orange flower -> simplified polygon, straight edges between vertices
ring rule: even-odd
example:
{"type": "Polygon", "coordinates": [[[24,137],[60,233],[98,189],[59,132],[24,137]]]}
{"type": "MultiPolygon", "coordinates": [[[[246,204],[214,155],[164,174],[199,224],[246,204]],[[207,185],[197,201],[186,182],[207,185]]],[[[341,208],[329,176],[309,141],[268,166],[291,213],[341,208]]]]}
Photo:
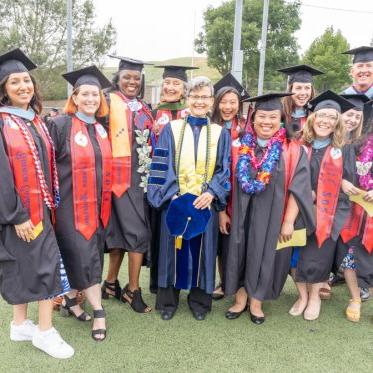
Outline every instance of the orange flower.
{"type": "Polygon", "coordinates": [[[269,172],[263,171],[264,172],[259,172],[257,175],[257,180],[263,182],[264,184],[268,184],[270,182],[271,174],[269,172]]]}

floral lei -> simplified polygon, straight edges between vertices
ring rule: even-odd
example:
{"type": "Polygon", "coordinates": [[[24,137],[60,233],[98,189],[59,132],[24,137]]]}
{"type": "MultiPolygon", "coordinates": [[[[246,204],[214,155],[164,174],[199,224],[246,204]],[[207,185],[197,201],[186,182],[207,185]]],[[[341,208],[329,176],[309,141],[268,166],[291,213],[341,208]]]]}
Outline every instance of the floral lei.
{"type": "Polygon", "coordinates": [[[256,136],[252,133],[247,133],[241,140],[241,145],[239,151],[239,159],[237,165],[237,177],[243,191],[249,194],[254,194],[262,192],[270,181],[275,167],[280,158],[282,150],[282,146],[286,138],[286,132],[284,128],[282,128],[269,140],[267,149],[261,160],[258,160],[255,155],[255,148],[257,143],[256,136]],[[251,177],[252,171],[253,170],[257,171],[256,179],[251,177]]]}
{"type": "Polygon", "coordinates": [[[367,140],[358,158],[358,167],[359,183],[361,187],[365,190],[369,191],[369,190],[373,189],[373,179],[371,171],[373,159],[373,134],[367,140]]]}

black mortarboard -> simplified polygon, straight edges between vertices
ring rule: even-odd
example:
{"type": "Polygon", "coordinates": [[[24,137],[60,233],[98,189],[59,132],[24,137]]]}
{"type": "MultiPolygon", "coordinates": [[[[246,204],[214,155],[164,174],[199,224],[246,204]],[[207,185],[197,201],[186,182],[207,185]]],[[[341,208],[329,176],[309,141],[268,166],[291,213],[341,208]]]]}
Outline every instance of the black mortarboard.
{"type": "Polygon", "coordinates": [[[0,57],[0,82],[6,77],[13,73],[26,72],[35,69],[37,66],[21,51],[22,50],[18,48],[3,54],[0,57]]]}
{"type": "Polygon", "coordinates": [[[366,103],[369,102],[370,99],[364,94],[341,94],[342,97],[346,99],[351,103],[354,105],[354,109],[359,111],[363,111],[365,102],[366,103]]]}
{"type": "Polygon", "coordinates": [[[214,89],[215,95],[222,88],[226,87],[230,87],[235,88],[238,92],[240,96],[241,101],[244,100],[248,99],[250,97],[248,92],[245,89],[231,73],[228,73],[223,77],[216,83],[215,82],[214,89]]]}
{"type": "Polygon", "coordinates": [[[62,74],[63,78],[69,82],[74,88],[76,88],[84,84],[89,85],[93,85],[98,87],[101,89],[107,88],[111,86],[111,83],[95,65],[93,65],[88,67],[70,72],[62,74]]]}
{"type": "Polygon", "coordinates": [[[316,97],[310,101],[308,105],[311,111],[315,112],[321,109],[326,109],[331,108],[336,110],[340,113],[342,113],[353,108],[355,106],[344,98],[330,90],[327,90],[316,97]]]}
{"type": "Polygon", "coordinates": [[[244,100],[250,102],[255,102],[255,110],[259,109],[262,110],[268,111],[277,110],[282,110],[283,108],[281,98],[293,95],[293,93],[285,92],[271,92],[273,93],[268,93],[260,96],[252,97],[248,99],[244,100]]]}
{"type": "Polygon", "coordinates": [[[288,75],[288,84],[291,84],[295,82],[304,83],[312,83],[313,81],[313,76],[323,74],[323,72],[312,67],[304,64],[302,65],[297,65],[277,70],[288,75]]]}
{"type": "Polygon", "coordinates": [[[120,60],[118,70],[132,70],[139,71],[141,72],[145,64],[146,65],[152,65],[152,64],[144,62],[144,61],[134,59],[126,57],[119,56],[113,55],[109,55],[109,57],[118,59],[120,60]]]}
{"type": "Polygon", "coordinates": [[[343,54],[347,54],[354,55],[353,62],[353,63],[373,61],[373,47],[369,46],[363,46],[343,52],[343,54]]]}
{"type": "Polygon", "coordinates": [[[167,65],[157,65],[156,68],[164,68],[163,79],[167,78],[168,77],[172,78],[176,78],[186,82],[188,81],[187,74],[187,70],[189,70],[200,69],[197,67],[187,66],[167,65]]]}
{"type": "Polygon", "coordinates": [[[211,216],[211,211],[207,208],[201,210],[194,207],[193,203],[198,196],[188,193],[186,193],[170,202],[166,217],[166,224],[170,235],[177,237],[182,235],[182,239],[189,240],[205,232],[208,223],[211,216]]]}

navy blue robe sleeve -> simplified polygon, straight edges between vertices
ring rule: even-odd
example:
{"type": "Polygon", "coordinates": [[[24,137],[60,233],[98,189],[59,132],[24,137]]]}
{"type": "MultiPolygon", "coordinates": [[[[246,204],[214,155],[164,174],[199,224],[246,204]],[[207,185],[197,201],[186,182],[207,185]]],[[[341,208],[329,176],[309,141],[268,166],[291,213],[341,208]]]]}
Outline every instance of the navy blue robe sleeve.
{"type": "Polygon", "coordinates": [[[176,177],[174,166],[174,161],[175,149],[171,126],[170,124],[167,124],[161,133],[153,153],[152,161],[148,180],[147,195],[148,201],[153,208],[161,208],[166,203],[171,200],[173,196],[179,192],[179,188],[176,177]]]}
{"type": "MultiPolygon", "coordinates": [[[[1,182],[0,193],[0,225],[17,225],[26,222],[30,218],[26,208],[23,207],[21,200],[15,188],[13,175],[3,140],[2,133],[0,130],[0,178],[1,182]]],[[[2,127],[2,123],[0,123],[0,128],[2,127]]]]}
{"type": "Polygon", "coordinates": [[[212,178],[209,182],[207,191],[212,194],[216,198],[214,203],[217,210],[220,211],[224,210],[227,203],[227,199],[229,195],[231,189],[230,180],[230,166],[231,158],[230,160],[231,148],[231,138],[227,129],[223,129],[219,139],[218,145],[216,162],[214,174],[212,178]]]}

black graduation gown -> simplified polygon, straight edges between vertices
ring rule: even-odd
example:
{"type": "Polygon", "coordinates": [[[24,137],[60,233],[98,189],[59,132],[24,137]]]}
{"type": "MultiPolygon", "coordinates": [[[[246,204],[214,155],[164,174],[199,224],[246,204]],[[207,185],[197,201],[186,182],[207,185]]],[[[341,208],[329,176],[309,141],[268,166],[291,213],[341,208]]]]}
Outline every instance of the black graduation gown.
{"type": "MultiPolygon", "coordinates": [[[[369,254],[362,244],[362,236],[365,225],[363,220],[362,228],[360,234],[349,241],[344,243],[340,236],[337,243],[336,262],[336,270],[338,270],[350,247],[353,247],[353,254],[356,267],[356,271],[359,287],[366,288],[373,287],[373,254],[369,254]]],[[[346,167],[353,176],[352,180],[350,180],[354,185],[358,185],[357,171],[356,166],[356,156],[359,150],[354,145],[350,145],[354,150],[351,156],[346,161],[346,167]]],[[[372,166],[371,172],[373,175],[373,164],[372,166]]]]}
{"type": "MultiPolygon", "coordinates": [[[[8,157],[2,130],[4,124],[0,118],[0,178],[1,182],[0,195],[0,293],[7,302],[14,305],[43,300],[60,294],[63,289],[60,274],[60,254],[55,235],[50,218],[50,212],[44,204],[43,230],[36,239],[28,243],[17,236],[14,226],[29,220],[29,214],[23,206],[20,198],[15,189],[13,176],[8,157]]],[[[47,183],[51,185],[50,170],[47,151],[42,138],[31,124],[30,130],[36,146],[47,183]]]]}
{"type": "MultiPolygon", "coordinates": [[[[105,244],[106,231],[100,223],[98,228],[89,241],[79,232],[75,229],[74,219],[71,153],[70,141],[72,121],[70,116],[64,115],[49,121],[50,132],[56,148],[56,156],[60,187],[61,202],[59,207],[56,212],[56,235],[67,274],[70,284],[73,289],[82,290],[101,282],[102,278],[104,248],[105,244]]],[[[95,156],[96,172],[96,182],[98,213],[100,217],[101,208],[102,186],[102,158],[100,148],[95,135],[95,130],[92,124],[87,124],[89,137],[91,141],[95,156]]]]}
{"type": "MultiPolygon", "coordinates": [[[[350,205],[348,197],[340,190],[330,238],[327,239],[319,249],[315,234],[313,234],[308,238],[306,246],[300,249],[299,254],[299,258],[296,269],[296,274],[295,278],[297,282],[317,283],[326,282],[329,278],[330,273],[332,270],[335,254],[337,240],[341,230],[348,216],[350,205]]],[[[321,164],[325,152],[328,147],[318,149],[312,149],[312,154],[310,162],[311,174],[311,180],[312,190],[316,192],[317,188],[321,164]]],[[[346,159],[349,159],[351,150],[348,146],[343,149],[343,178],[350,179],[346,165],[346,159]]]]}
{"type": "MultiPolygon", "coordinates": [[[[281,157],[273,174],[272,179],[263,192],[252,195],[243,192],[237,180],[237,186],[233,194],[233,208],[229,250],[227,260],[225,284],[225,294],[235,294],[240,287],[244,286],[249,296],[262,301],[275,299],[280,295],[290,269],[290,261],[292,253],[292,248],[287,248],[276,250],[277,243],[279,238],[284,207],[285,191],[285,167],[284,158],[281,157]]],[[[300,158],[288,191],[295,197],[300,211],[300,215],[296,224],[297,229],[305,227],[308,233],[313,232],[315,227],[312,200],[309,165],[305,151],[301,147],[300,158]]],[[[262,150],[257,146],[256,154],[262,150]]]]}
{"type": "MultiPolygon", "coordinates": [[[[137,150],[139,146],[136,141],[136,137],[135,133],[136,127],[132,119],[132,141],[131,164],[131,186],[120,198],[116,197],[113,193],[112,208],[112,212],[109,224],[108,233],[106,240],[106,246],[108,250],[113,249],[120,248],[126,251],[145,254],[144,261],[147,265],[150,261],[150,243],[151,239],[150,214],[149,208],[143,188],[139,186],[141,182],[141,175],[137,170],[139,166],[139,160],[137,150]]],[[[135,117],[133,112],[132,118],[135,117]]],[[[109,126],[107,121],[106,126],[109,126]]]]}

